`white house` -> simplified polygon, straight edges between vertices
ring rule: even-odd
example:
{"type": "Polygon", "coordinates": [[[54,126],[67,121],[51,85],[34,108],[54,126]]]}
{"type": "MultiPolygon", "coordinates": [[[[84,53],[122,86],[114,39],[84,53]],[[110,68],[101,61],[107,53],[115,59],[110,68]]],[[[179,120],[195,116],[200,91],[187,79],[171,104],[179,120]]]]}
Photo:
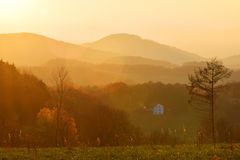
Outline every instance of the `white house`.
{"type": "Polygon", "coordinates": [[[154,106],[152,112],[153,110],[153,115],[163,115],[164,113],[164,106],[160,104],[156,104],[158,105],[154,106]]]}

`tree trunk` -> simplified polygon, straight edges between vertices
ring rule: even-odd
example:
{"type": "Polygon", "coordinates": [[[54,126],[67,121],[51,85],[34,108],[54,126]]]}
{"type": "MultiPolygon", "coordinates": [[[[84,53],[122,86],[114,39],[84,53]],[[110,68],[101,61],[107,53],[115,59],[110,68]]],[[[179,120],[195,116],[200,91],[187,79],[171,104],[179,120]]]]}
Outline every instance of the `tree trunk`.
{"type": "Polygon", "coordinates": [[[216,142],[215,135],[215,121],[214,106],[214,85],[212,81],[212,89],[211,104],[211,110],[212,124],[212,141],[215,149],[216,142]]]}

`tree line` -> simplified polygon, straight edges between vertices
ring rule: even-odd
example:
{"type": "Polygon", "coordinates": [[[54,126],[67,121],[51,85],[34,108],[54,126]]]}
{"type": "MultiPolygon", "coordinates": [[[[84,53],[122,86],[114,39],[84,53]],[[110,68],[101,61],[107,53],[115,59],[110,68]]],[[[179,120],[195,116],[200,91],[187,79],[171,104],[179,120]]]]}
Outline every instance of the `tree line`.
{"type": "Polygon", "coordinates": [[[68,146],[107,146],[130,145],[134,145],[139,144],[142,139],[142,133],[139,128],[132,124],[126,112],[122,110],[108,106],[95,96],[83,92],[79,89],[70,86],[67,81],[67,71],[63,68],[59,68],[53,75],[56,85],[55,87],[49,87],[42,81],[30,74],[24,73],[20,73],[15,66],[4,62],[0,60],[0,133],[0,147],[51,147],[55,146],[59,147],[68,146]]]}
{"type": "MultiPolygon", "coordinates": [[[[211,138],[211,127],[207,121],[198,120],[194,108],[187,102],[189,98],[187,85],[179,84],[166,84],[149,82],[143,84],[129,85],[120,82],[102,86],[74,87],[68,80],[68,72],[63,68],[59,68],[53,73],[54,87],[49,87],[42,81],[30,74],[19,72],[14,65],[1,61],[0,68],[0,146],[18,147],[27,146],[49,147],[56,146],[110,146],[129,145],[152,144],[173,144],[194,142],[199,140],[203,143],[208,142],[211,138]],[[151,112],[144,110],[157,103],[163,103],[167,109],[164,115],[160,117],[153,116],[151,112]]],[[[230,83],[228,92],[219,95],[217,112],[215,120],[216,136],[217,142],[234,141],[239,142],[240,126],[237,119],[240,112],[239,106],[240,102],[240,83],[230,83]]]]}

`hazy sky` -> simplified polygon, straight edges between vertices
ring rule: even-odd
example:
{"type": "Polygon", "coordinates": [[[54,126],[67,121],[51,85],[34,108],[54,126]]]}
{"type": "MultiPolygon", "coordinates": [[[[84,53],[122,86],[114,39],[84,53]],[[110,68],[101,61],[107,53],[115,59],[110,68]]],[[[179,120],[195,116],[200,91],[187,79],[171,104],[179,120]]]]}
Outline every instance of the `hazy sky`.
{"type": "Polygon", "coordinates": [[[236,54],[240,54],[240,0],[0,0],[0,33],[25,32],[30,32],[42,34],[58,39],[70,42],[79,43],[96,40],[104,36],[114,33],[130,33],[139,35],[145,38],[154,40],[164,44],[175,46],[179,48],[193,52],[206,57],[213,56],[224,57],[236,54]]]}

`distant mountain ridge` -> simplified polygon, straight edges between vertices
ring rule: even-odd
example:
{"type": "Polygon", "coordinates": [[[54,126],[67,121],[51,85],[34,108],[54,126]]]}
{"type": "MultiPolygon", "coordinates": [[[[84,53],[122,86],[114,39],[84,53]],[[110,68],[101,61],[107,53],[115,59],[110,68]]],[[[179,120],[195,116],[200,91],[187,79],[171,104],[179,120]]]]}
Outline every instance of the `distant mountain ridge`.
{"type": "Polygon", "coordinates": [[[0,57],[7,61],[13,62],[19,65],[39,65],[44,63],[52,59],[57,58],[72,58],[89,62],[100,62],[105,59],[116,55],[118,54],[107,52],[101,51],[89,48],[83,47],[84,46],[69,43],[52,39],[44,36],[30,33],[17,33],[15,34],[0,34],[0,57]]]}
{"type": "MultiPolygon", "coordinates": [[[[182,63],[190,61],[198,61],[204,58],[193,54],[180,50],[176,48],[163,45],[153,41],[141,39],[139,36],[127,34],[117,34],[108,36],[96,42],[82,45],[73,44],[57,40],[40,35],[31,33],[22,33],[0,34],[0,58],[18,65],[40,65],[52,59],[59,58],[66,58],[75,59],[92,63],[101,63],[110,59],[114,57],[124,57],[124,61],[128,62],[133,60],[133,56],[139,62],[150,63],[150,60],[146,60],[148,59],[157,60],[169,62],[175,64],[182,63]],[[143,58],[147,58],[144,61],[143,58]]],[[[156,65],[156,62],[151,61],[156,65]]]]}
{"type": "MultiPolygon", "coordinates": [[[[157,65],[165,67],[171,67],[177,64],[181,65],[188,62],[197,62],[205,60],[203,57],[172,47],[149,40],[145,40],[138,36],[129,34],[117,34],[111,35],[91,43],[80,45],[57,40],[40,35],[31,33],[12,33],[8,34],[0,34],[0,59],[19,65],[32,66],[37,66],[43,64],[52,59],[60,58],[71,59],[97,64],[106,63],[128,65],[157,65]]],[[[240,68],[240,54],[223,59],[222,60],[226,65],[235,68],[240,68]]]]}
{"type": "Polygon", "coordinates": [[[142,39],[141,37],[134,35],[128,34],[122,33],[124,34],[114,34],[101,39],[92,43],[88,43],[83,45],[94,49],[111,52],[113,52],[121,54],[125,56],[137,56],[159,60],[167,61],[172,63],[179,64],[190,61],[199,61],[204,60],[204,58],[195,54],[185,51],[169,46],[161,44],[151,40],[142,39]]]}

